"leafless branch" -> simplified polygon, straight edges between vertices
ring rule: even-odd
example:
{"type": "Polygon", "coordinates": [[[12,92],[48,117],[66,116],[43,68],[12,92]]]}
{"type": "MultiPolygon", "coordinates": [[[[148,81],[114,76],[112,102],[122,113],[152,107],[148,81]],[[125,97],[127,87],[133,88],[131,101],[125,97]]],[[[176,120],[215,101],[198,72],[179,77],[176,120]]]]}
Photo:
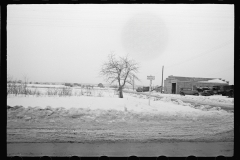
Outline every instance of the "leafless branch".
{"type": "Polygon", "coordinates": [[[120,57],[118,60],[116,59],[114,54],[112,53],[108,55],[108,61],[104,63],[103,63],[102,67],[100,71],[100,75],[104,77],[106,77],[106,81],[113,83],[117,81],[119,86],[119,90],[121,91],[124,87],[126,83],[131,84],[132,86],[133,77],[135,78],[133,79],[139,80],[139,79],[136,75],[137,72],[138,74],[139,64],[137,63],[133,60],[129,60],[128,55],[125,57],[120,57]]]}

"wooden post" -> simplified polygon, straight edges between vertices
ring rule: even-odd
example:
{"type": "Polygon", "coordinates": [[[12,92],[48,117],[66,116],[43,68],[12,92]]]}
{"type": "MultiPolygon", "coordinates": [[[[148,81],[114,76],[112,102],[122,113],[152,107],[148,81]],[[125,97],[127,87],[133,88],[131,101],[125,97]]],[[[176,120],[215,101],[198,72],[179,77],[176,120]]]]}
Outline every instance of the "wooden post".
{"type": "Polygon", "coordinates": [[[146,77],[148,78],[146,79],[150,80],[149,91],[149,106],[150,104],[150,98],[151,90],[152,80],[156,79],[155,78],[155,76],[150,76],[152,75],[146,77]]]}
{"type": "Polygon", "coordinates": [[[152,80],[150,80],[149,93],[149,107],[150,105],[150,98],[151,90],[151,86],[152,80]]]}

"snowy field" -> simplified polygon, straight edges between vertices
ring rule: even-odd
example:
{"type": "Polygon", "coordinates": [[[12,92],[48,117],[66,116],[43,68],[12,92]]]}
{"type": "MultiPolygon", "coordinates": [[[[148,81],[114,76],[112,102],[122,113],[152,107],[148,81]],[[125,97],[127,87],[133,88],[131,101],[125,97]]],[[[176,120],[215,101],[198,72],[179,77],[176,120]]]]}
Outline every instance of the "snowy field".
{"type": "MultiPolygon", "coordinates": [[[[70,139],[63,136],[65,133],[74,134],[72,139],[78,142],[85,141],[99,141],[103,140],[110,141],[133,140],[137,141],[168,140],[174,140],[187,141],[191,140],[222,141],[233,141],[233,113],[224,110],[219,107],[212,107],[205,105],[194,106],[189,103],[184,103],[179,99],[173,100],[169,97],[181,97],[178,95],[166,95],[162,98],[151,98],[150,106],[148,97],[144,95],[138,95],[131,93],[124,93],[124,98],[120,99],[113,89],[104,89],[106,90],[95,89],[91,90],[91,94],[87,96],[87,90],[81,91],[75,88],[72,92],[82,92],[83,95],[74,94],[73,96],[55,96],[39,95],[41,96],[8,95],[7,101],[8,109],[8,142],[29,141],[34,142],[38,141],[43,142],[47,140],[57,141],[65,141],[70,139]],[[57,140],[53,138],[58,135],[53,136],[45,135],[47,137],[38,139],[32,135],[26,137],[26,132],[31,133],[25,128],[37,129],[33,131],[35,135],[38,127],[49,128],[53,125],[58,128],[65,128],[64,132],[57,133],[59,129],[56,129],[50,133],[60,134],[57,140]],[[89,127],[95,127],[98,126],[95,132],[88,132],[88,137],[82,137],[81,133],[89,131],[89,127]],[[76,135],[67,129],[68,127],[76,128],[82,128],[76,135]],[[16,134],[16,130],[10,128],[17,128],[21,131],[16,134]]],[[[208,98],[213,101],[221,99],[226,100],[226,97],[214,96],[208,98]]],[[[194,98],[207,98],[205,97],[195,96],[194,98]]],[[[39,88],[43,93],[45,88],[39,88]]],[[[184,96],[190,99],[191,96],[184,96]]]]}
{"type": "MultiPolygon", "coordinates": [[[[162,98],[151,98],[150,105],[148,105],[149,101],[147,96],[143,95],[139,95],[128,93],[124,93],[124,98],[122,99],[118,98],[118,95],[114,94],[114,90],[108,90],[104,91],[98,90],[99,91],[94,90],[96,91],[92,91],[91,96],[81,95],[83,96],[68,96],[64,97],[54,96],[48,96],[44,95],[40,96],[26,96],[22,95],[18,96],[9,95],[6,103],[10,106],[36,107],[43,108],[49,107],[56,108],[62,108],[67,109],[76,108],[74,109],[83,108],[93,110],[99,109],[100,110],[111,110],[132,112],[137,113],[141,113],[162,114],[172,116],[170,115],[180,114],[192,116],[196,116],[218,115],[224,115],[229,113],[216,107],[210,107],[206,105],[195,107],[189,103],[185,103],[180,100],[181,96],[177,101],[172,101],[170,97],[178,98],[178,95],[170,96],[172,95],[166,95],[162,98]]],[[[197,98],[209,98],[208,100],[214,101],[217,99],[219,102],[219,96],[215,100],[214,98],[210,99],[209,97],[185,96],[190,99],[197,98]]],[[[225,96],[221,100],[226,101],[225,96]]]]}

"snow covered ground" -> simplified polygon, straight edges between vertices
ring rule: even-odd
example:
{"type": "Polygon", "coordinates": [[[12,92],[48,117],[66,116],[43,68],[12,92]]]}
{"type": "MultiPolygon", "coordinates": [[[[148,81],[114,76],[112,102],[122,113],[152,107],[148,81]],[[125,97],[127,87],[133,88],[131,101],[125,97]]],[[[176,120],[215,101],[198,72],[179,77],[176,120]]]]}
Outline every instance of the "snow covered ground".
{"type": "MultiPolygon", "coordinates": [[[[145,95],[139,95],[132,93],[124,93],[124,98],[120,99],[113,89],[108,89],[103,90],[97,89],[91,90],[91,94],[87,97],[86,90],[82,90],[74,88],[72,92],[83,92],[83,94],[73,94],[73,96],[63,96],[65,97],[43,95],[39,96],[26,96],[22,95],[16,96],[12,95],[8,95],[7,99],[8,111],[8,121],[7,125],[8,129],[8,142],[61,142],[72,141],[76,142],[91,141],[119,141],[123,140],[138,141],[180,140],[181,141],[197,140],[208,141],[233,141],[233,113],[221,109],[217,107],[211,107],[207,105],[202,105],[194,106],[189,103],[184,103],[179,95],[171,95],[163,94],[164,98],[156,98],[152,97],[149,105],[149,98],[145,95]],[[38,132],[42,134],[41,138],[35,136],[38,132]],[[177,98],[177,100],[172,100],[171,97],[177,98]]],[[[228,101],[226,97],[215,96],[208,99],[211,101],[222,99],[228,101]]],[[[191,96],[185,96],[184,98],[207,98],[209,97],[191,96]]],[[[40,91],[45,92],[43,88],[40,91]]]]}

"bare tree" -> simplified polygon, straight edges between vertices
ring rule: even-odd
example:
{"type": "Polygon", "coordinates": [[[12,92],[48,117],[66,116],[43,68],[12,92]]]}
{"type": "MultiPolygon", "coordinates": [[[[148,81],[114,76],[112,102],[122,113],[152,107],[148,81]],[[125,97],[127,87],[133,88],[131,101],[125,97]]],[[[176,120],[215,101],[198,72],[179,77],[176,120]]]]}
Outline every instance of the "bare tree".
{"type": "Polygon", "coordinates": [[[123,94],[122,91],[126,83],[132,85],[132,81],[133,75],[135,80],[139,80],[139,79],[135,74],[138,72],[139,66],[140,65],[133,60],[129,60],[128,57],[129,56],[123,57],[118,58],[120,59],[116,59],[114,54],[112,52],[108,57],[108,61],[103,64],[100,73],[100,75],[105,77],[107,82],[108,82],[111,84],[115,82],[119,83],[118,84],[119,98],[123,98],[123,94]]]}

